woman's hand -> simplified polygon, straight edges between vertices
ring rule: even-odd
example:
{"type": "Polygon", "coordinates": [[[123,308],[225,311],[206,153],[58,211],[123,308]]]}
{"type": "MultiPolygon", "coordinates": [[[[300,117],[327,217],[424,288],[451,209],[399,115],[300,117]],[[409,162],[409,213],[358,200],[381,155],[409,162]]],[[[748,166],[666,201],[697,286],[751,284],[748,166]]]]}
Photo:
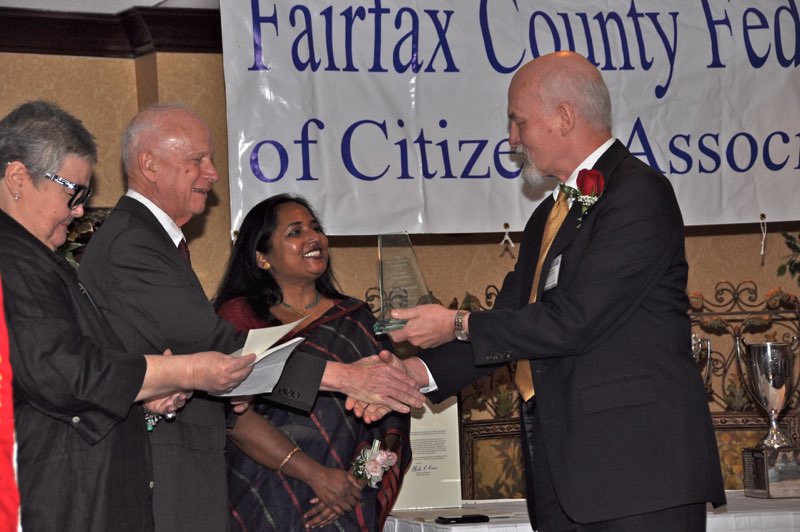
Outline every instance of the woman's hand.
{"type": "Polygon", "coordinates": [[[341,515],[317,499],[312,499],[317,501],[309,511],[304,514],[306,528],[315,528],[327,526],[332,523],[341,515]]]}
{"type": "Polygon", "coordinates": [[[175,413],[184,406],[186,402],[192,395],[192,391],[181,391],[149,400],[144,403],[144,407],[150,412],[162,415],[175,413]]]}
{"type": "Polygon", "coordinates": [[[210,351],[180,356],[179,358],[189,362],[189,378],[190,385],[187,389],[203,390],[212,393],[229,393],[243,381],[252,371],[252,364],[255,360],[255,353],[236,357],[210,351]]]}
{"type": "MultiPolygon", "coordinates": [[[[148,401],[144,402],[144,406],[147,411],[160,415],[175,414],[178,409],[182,408],[191,396],[193,392],[190,390],[182,390],[169,394],[149,399],[148,401]]],[[[163,356],[173,356],[172,350],[168,349],[163,353],[163,356]]]]}
{"type": "Polygon", "coordinates": [[[317,472],[311,476],[308,483],[316,495],[310,502],[313,506],[311,510],[305,513],[306,525],[310,528],[324,526],[332,522],[341,515],[350,511],[361,498],[362,494],[362,486],[349,471],[336,468],[331,468],[320,465],[317,472]]]}

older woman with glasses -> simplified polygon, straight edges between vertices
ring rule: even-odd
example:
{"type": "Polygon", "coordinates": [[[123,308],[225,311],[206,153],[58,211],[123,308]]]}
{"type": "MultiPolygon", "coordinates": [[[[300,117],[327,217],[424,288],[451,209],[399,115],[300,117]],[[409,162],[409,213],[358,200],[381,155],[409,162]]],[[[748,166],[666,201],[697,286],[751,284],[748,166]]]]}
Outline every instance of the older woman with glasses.
{"type": "Polygon", "coordinates": [[[65,242],[69,222],[83,214],[83,205],[92,192],[89,186],[96,160],[96,144],[81,122],[53,104],[39,101],[22,104],[0,121],[0,265],[5,310],[8,326],[18,450],[18,473],[22,525],[25,530],[144,531],[153,529],[150,452],[142,400],[159,399],[149,404],[160,414],[170,414],[183,405],[194,388],[220,393],[235,386],[248,375],[252,355],[235,359],[213,351],[182,356],[128,355],[76,276],[76,272],[55,250],[65,242]]]}

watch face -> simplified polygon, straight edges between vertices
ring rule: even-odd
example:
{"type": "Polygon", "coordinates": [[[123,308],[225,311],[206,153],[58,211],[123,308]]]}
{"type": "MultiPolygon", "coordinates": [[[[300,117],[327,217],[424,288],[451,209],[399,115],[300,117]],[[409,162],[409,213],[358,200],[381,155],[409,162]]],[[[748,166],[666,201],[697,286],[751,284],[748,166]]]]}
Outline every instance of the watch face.
{"type": "Polygon", "coordinates": [[[456,330],[455,332],[455,336],[457,340],[462,341],[466,341],[470,340],[468,335],[465,331],[461,330],[456,330]]]}

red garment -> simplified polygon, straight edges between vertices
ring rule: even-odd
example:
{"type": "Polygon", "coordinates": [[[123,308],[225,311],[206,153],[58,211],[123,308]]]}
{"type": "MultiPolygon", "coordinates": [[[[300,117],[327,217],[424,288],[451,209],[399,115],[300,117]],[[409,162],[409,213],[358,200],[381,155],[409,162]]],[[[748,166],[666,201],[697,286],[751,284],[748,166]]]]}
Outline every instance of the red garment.
{"type": "Polygon", "coordinates": [[[16,468],[14,448],[15,442],[12,383],[12,371],[9,359],[9,345],[3,305],[2,288],[0,283],[0,532],[9,532],[18,530],[19,516],[19,495],[16,480],[16,468]]]}

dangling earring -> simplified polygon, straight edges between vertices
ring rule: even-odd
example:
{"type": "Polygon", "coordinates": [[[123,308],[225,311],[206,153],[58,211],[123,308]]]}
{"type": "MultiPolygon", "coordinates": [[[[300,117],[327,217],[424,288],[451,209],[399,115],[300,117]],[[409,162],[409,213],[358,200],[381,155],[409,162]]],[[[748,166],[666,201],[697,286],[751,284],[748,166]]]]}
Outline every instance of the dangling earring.
{"type": "Polygon", "coordinates": [[[20,197],[20,192],[18,191],[16,191],[13,196],[15,201],[18,201],[20,197]]]}

